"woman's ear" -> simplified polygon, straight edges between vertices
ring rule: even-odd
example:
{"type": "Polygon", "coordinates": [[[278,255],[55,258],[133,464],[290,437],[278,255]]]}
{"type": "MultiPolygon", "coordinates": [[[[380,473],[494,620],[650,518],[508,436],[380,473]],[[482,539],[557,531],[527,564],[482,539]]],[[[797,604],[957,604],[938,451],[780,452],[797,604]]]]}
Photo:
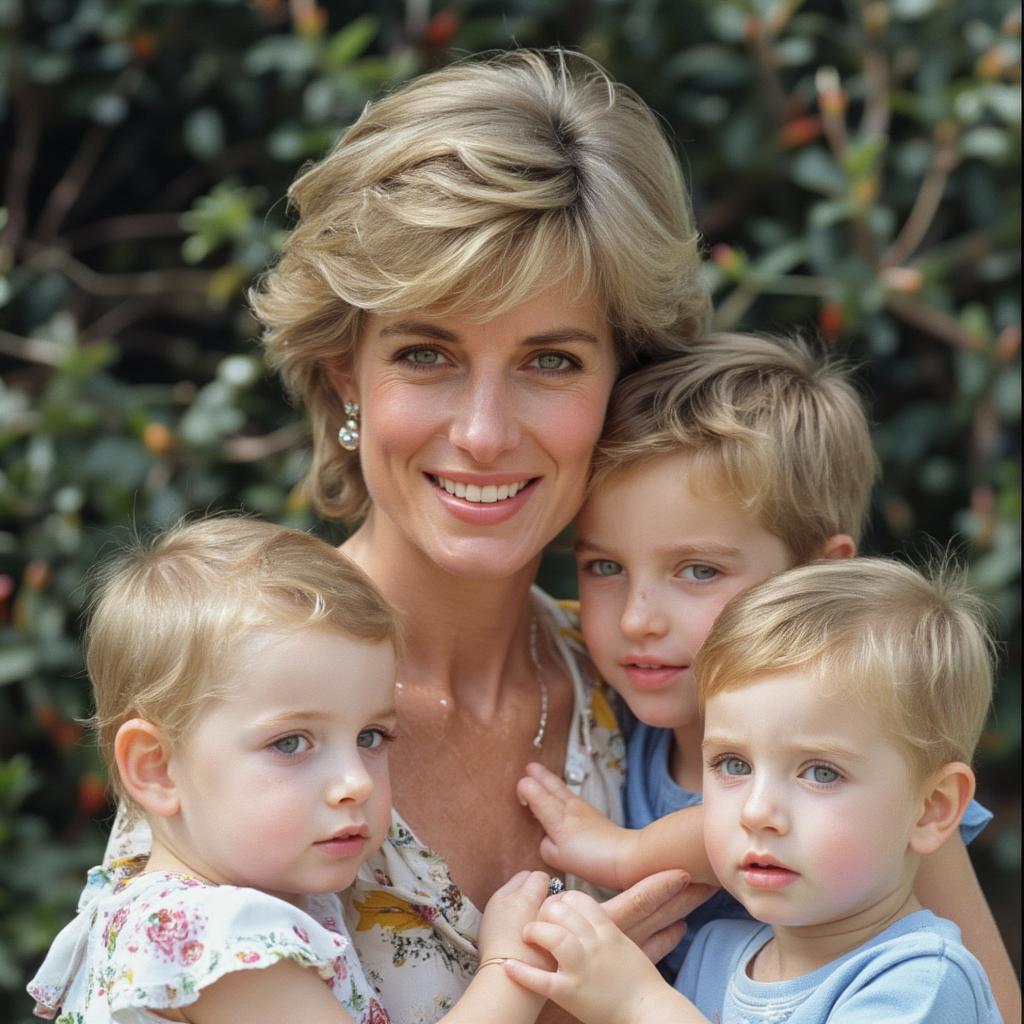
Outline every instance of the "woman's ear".
{"type": "Polygon", "coordinates": [[[839,560],[853,558],[857,553],[856,543],[848,534],[836,534],[830,536],[821,547],[816,556],[819,559],[839,560]]]}
{"type": "Polygon", "coordinates": [[[170,745],[160,729],[147,720],[135,718],[127,721],[120,726],[115,737],[114,754],[119,776],[128,795],[147,812],[162,817],[171,817],[180,810],[180,802],[170,769],[170,745]]]}
{"type": "Polygon", "coordinates": [[[971,768],[963,762],[951,762],[944,765],[931,775],[924,787],[924,810],[914,827],[910,842],[910,849],[919,854],[929,854],[940,848],[958,826],[966,808],[973,796],[975,788],[975,777],[971,768]]]}
{"type": "Polygon", "coordinates": [[[355,383],[351,359],[335,359],[322,362],[323,371],[332,389],[342,402],[359,402],[359,397],[355,383]]]}

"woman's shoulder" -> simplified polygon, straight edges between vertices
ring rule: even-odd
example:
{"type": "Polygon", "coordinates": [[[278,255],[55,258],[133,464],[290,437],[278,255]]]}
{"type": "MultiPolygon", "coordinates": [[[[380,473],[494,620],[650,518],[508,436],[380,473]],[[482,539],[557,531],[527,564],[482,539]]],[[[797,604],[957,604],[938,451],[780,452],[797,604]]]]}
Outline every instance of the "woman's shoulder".
{"type": "Polygon", "coordinates": [[[252,889],[214,884],[190,875],[165,872],[121,873],[118,863],[92,872],[77,919],[59,936],[29,990],[43,1007],[61,1007],[67,1012],[101,1001],[110,1014],[129,1008],[164,1009],[192,1004],[204,989],[232,971],[259,969],[287,959],[316,970],[329,986],[348,985],[350,946],[337,897],[317,897],[309,913],[283,900],[252,889]]]}

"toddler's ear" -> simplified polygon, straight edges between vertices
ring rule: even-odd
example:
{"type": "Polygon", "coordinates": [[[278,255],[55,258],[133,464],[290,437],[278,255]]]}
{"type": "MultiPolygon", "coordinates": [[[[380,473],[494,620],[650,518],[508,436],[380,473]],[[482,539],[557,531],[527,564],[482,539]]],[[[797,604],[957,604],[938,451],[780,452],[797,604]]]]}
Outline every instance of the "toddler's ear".
{"type": "Polygon", "coordinates": [[[963,762],[951,762],[944,765],[935,772],[924,786],[924,811],[914,827],[910,842],[910,849],[921,855],[931,853],[941,847],[958,826],[965,810],[973,796],[975,788],[975,777],[971,768],[963,762]]]}
{"type": "Polygon", "coordinates": [[[851,558],[857,555],[856,543],[848,534],[836,534],[828,537],[818,552],[816,557],[820,559],[838,560],[851,558]]]}
{"type": "Polygon", "coordinates": [[[136,718],[127,721],[120,726],[115,738],[114,753],[119,774],[126,791],[145,811],[161,817],[168,817],[177,813],[180,806],[175,784],[169,770],[170,746],[160,729],[148,721],[136,718]]]}

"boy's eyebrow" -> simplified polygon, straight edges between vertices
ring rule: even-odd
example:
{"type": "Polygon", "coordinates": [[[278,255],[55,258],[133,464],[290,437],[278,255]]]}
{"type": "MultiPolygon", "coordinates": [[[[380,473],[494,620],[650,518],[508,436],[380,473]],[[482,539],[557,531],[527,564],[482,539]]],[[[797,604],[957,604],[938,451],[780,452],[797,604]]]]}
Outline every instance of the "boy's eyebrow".
{"type": "MultiPolygon", "coordinates": [[[[428,320],[403,320],[384,326],[378,334],[382,337],[412,335],[452,343],[459,343],[463,341],[457,333],[428,320]]],[[[562,343],[574,341],[582,341],[598,344],[599,340],[595,334],[582,328],[570,325],[566,325],[527,336],[519,343],[524,346],[531,346],[562,343]]]]}
{"type": "MultiPolygon", "coordinates": [[[[865,761],[866,757],[854,747],[834,737],[823,737],[803,738],[796,736],[786,741],[786,749],[806,756],[832,756],[859,762],[865,761]]],[[[734,747],[741,748],[745,745],[743,740],[725,733],[711,733],[705,735],[702,745],[702,750],[728,748],[734,747]]]]}
{"type": "MultiPolygon", "coordinates": [[[[741,548],[712,541],[698,541],[684,544],[671,544],[659,547],[653,549],[653,553],[660,556],[669,556],[677,558],[694,558],[704,556],[722,558],[734,558],[742,554],[741,548]]],[[[585,537],[578,537],[575,544],[575,551],[596,550],[602,550],[607,546],[585,537]]]]}

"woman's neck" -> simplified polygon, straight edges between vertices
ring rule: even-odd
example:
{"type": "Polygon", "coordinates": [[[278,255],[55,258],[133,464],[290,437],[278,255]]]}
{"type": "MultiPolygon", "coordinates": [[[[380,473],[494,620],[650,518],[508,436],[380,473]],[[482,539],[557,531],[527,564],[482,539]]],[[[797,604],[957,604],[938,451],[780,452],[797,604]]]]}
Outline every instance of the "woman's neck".
{"type": "Polygon", "coordinates": [[[497,702],[503,678],[533,670],[529,663],[529,632],[532,615],[529,594],[540,556],[509,577],[477,579],[451,574],[423,555],[419,549],[368,521],[342,545],[342,551],[362,567],[403,617],[405,651],[398,677],[453,695],[457,701],[480,704],[479,711],[486,717],[487,705],[497,702]]]}

